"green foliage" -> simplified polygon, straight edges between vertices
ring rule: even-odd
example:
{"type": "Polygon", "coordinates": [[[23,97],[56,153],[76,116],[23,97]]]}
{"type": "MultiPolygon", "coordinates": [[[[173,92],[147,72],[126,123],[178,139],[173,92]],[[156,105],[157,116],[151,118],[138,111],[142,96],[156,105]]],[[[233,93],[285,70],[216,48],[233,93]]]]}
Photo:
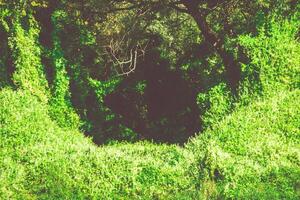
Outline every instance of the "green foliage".
{"type": "Polygon", "coordinates": [[[14,92],[7,90],[2,90],[0,94],[0,127],[1,169],[0,178],[1,198],[15,198],[29,199],[34,198],[57,199],[74,198],[78,199],[89,198],[113,199],[117,198],[170,199],[197,199],[197,191],[196,186],[199,181],[203,198],[229,198],[280,199],[284,198],[297,199],[296,189],[300,175],[299,166],[299,114],[300,109],[297,98],[300,94],[299,90],[287,93],[283,92],[277,96],[254,103],[248,107],[242,108],[227,117],[212,129],[197,137],[187,146],[190,152],[175,146],[161,145],[155,145],[148,143],[126,144],[116,144],[112,146],[96,147],[79,133],[73,133],[61,130],[50,118],[47,113],[47,109],[35,97],[24,91],[14,92]],[[194,154],[198,162],[194,162],[194,154]]]}
{"type": "Polygon", "coordinates": [[[233,100],[230,90],[228,88],[225,83],[219,83],[221,84],[217,85],[209,90],[208,92],[204,93],[199,93],[197,97],[197,103],[200,108],[200,110],[204,110],[205,111],[202,115],[202,122],[204,123],[203,127],[206,128],[212,126],[213,126],[217,123],[231,111],[233,100]]]}
{"type": "Polygon", "coordinates": [[[260,92],[268,92],[275,91],[279,88],[283,87],[294,88],[300,86],[300,45],[297,37],[300,18],[295,16],[290,20],[279,20],[278,18],[272,17],[264,23],[262,27],[259,28],[259,35],[255,37],[249,35],[245,36],[240,36],[240,44],[246,48],[251,60],[250,64],[245,66],[244,67],[245,74],[249,74],[248,78],[254,75],[259,75],[259,82],[255,84],[261,84],[260,92]]]}
{"type": "Polygon", "coordinates": [[[6,18],[9,13],[8,14],[8,10],[4,9],[0,9],[0,47],[1,45],[0,52],[0,88],[6,86],[4,85],[8,85],[9,80],[8,73],[7,61],[9,56],[8,38],[7,36],[9,29],[8,25],[5,20],[5,16],[6,18]]]}
{"type": "Polygon", "coordinates": [[[191,47],[192,45],[200,43],[201,40],[199,31],[195,22],[191,18],[191,17],[183,13],[179,13],[175,11],[164,11],[166,12],[156,13],[156,19],[152,21],[147,29],[150,33],[159,35],[162,40],[159,48],[162,57],[168,59],[174,66],[178,61],[178,60],[185,50],[191,47]]]}
{"type": "Polygon", "coordinates": [[[146,86],[146,81],[141,81],[137,83],[135,87],[135,90],[141,94],[145,94],[144,93],[146,86]]]}
{"type": "Polygon", "coordinates": [[[54,79],[52,88],[52,95],[49,103],[50,105],[50,116],[62,127],[73,129],[78,129],[80,125],[80,120],[78,116],[75,112],[72,106],[70,96],[69,85],[70,81],[66,69],[67,65],[67,61],[64,57],[61,47],[60,41],[57,35],[59,30],[56,23],[56,18],[53,16],[52,21],[55,27],[55,31],[52,33],[53,47],[51,54],[51,58],[53,59],[55,71],[54,79]]]}
{"type": "Polygon", "coordinates": [[[119,83],[120,83],[121,79],[119,78],[115,78],[108,81],[100,81],[94,80],[90,78],[89,80],[90,84],[93,88],[95,88],[96,93],[100,103],[103,103],[104,100],[103,99],[106,95],[114,91],[114,90],[119,83]]]}
{"type": "Polygon", "coordinates": [[[198,161],[196,165],[200,166],[200,185],[202,193],[213,195],[207,198],[209,199],[213,197],[219,198],[250,199],[298,199],[299,195],[300,165],[299,167],[300,155],[299,147],[300,131],[299,127],[300,121],[300,108],[299,100],[300,90],[290,91],[292,92],[282,91],[271,97],[259,100],[246,107],[239,108],[220,122],[214,124],[213,128],[207,130],[206,132],[192,140],[188,147],[196,156],[198,161]]]}
{"type": "Polygon", "coordinates": [[[211,125],[201,135],[193,139],[186,147],[195,154],[197,160],[196,164],[199,168],[200,191],[201,196],[208,199],[299,199],[299,194],[300,162],[299,139],[300,134],[299,123],[300,106],[298,98],[300,94],[299,87],[299,60],[299,42],[295,36],[298,32],[299,22],[295,17],[290,20],[280,20],[273,17],[269,22],[265,21],[257,36],[240,36],[240,43],[247,51],[250,57],[251,63],[243,66],[244,79],[242,85],[239,102],[234,103],[225,85],[221,84],[214,87],[207,93],[199,93],[198,98],[198,106],[208,109],[203,115],[203,120],[206,126],[211,125]],[[232,111],[232,105],[236,106],[234,111],[230,115],[228,111],[232,111]]]}
{"type": "Polygon", "coordinates": [[[97,98],[97,102],[99,105],[99,117],[97,121],[97,123],[102,125],[101,129],[102,133],[96,133],[100,135],[95,135],[94,138],[96,140],[99,138],[104,137],[107,143],[114,143],[114,140],[122,140],[135,141],[137,137],[137,133],[136,133],[130,129],[122,125],[116,124],[115,121],[119,119],[120,116],[118,116],[111,111],[104,103],[104,97],[110,93],[112,93],[118,85],[120,83],[121,79],[117,77],[115,78],[113,80],[113,78],[108,81],[98,81],[91,78],[89,80],[90,87],[93,88],[96,94],[97,98]],[[105,126],[105,122],[106,123],[114,124],[113,125],[108,127],[105,126]]]}
{"type": "MultiPolygon", "coordinates": [[[[219,34],[225,34],[225,48],[238,58],[237,45],[242,45],[250,58],[250,63],[243,65],[243,79],[241,87],[240,99],[233,98],[224,80],[220,57],[214,52],[200,52],[209,50],[204,46],[199,50],[197,45],[202,39],[196,24],[188,15],[164,7],[156,13],[151,9],[165,5],[170,1],[161,1],[156,4],[151,1],[141,1],[150,12],[141,17],[134,14],[139,8],[126,12],[110,12],[105,5],[112,9],[120,9],[130,5],[138,6],[135,1],[112,4],[106,1],[88,1],[83,5],[92,9],[80,10],[81,4],[74,2],[61,1],[68,12],[62,12],[58,7],[52,16],[54,30],[52,37],[53,49],[45,49],[54,66],[54,79],[49,91],[41,60],[41,48],[38,42],[40,29],[32,14],[32,6],[47,9],[47,1],[4,1],[8,9],[0,9],[0,28],[6,36],[0,38],[0,87],[6,86],[8,81],[13,81],[16,91],[5,88],[0,90],[0,199],[300,199],[300,110],[299,95],[300,79],[299,12],[288,20],[281,17],[271,17],[267,10],[285,14],[290,17],[293,10],[286,0],[276,0],[276,4],[271,0],[254,1],[247,7],[247,1],[239,1],[235,4],[216,7],[215,12],[207,18],[209,26],[219,34]],[[185,71],[186,79],[191,79],[191,84],[202,84],[196,101],[201,109],[204,132],[194,138],[182,148],[176,145],[154,144],[149,142],[125,143],[115,142],[116,139],[136,140],[137,134],[130,129],[114,122],[119,117],[104,106],[104,97],[115,90],[121,79],[114,77],[107,66],[111,64],[111,60],[102,47],[114,40],[119,41],[123,37],[121,47],[133,45],[146,40],[149,35],[158,35],[162,39],[159,49],[163,57],[173,64],[172,68],[180,67],[185,71]],[[94,138],[106,139],[107,145],[98,147],[77,130],[80,123],[75,108],[86,123],[85,131],[89,133],[94,127],[94,138]],[[9,77],[7,62],[9,55],[13,58],[14,70],[13,77],[9,77]],[[236,29],[234,39],[229,38],[232,27],[236,29]],[[97,19],[89,14],[93,11],[100,12],[97,19]],[[183,55],[187,57],[182,64],[178,55],[183,55]],[[230,27],[226,31],[222,24],[227,23],[230,27]],[[195,83],[192,75],[199,76],[195,83]],[[76,101],[72,106],[71,99],[76,101]]],[[[159,123],[163,126],[170,120],[168,131],[176,130],[180,111],[173,117],[162,117],[159,123]]],[[[133,89],[143,96],[147,82],[139,81],[135,86],[129,85],[125,89],[133,89]]],[[[199,9],[206,10],[211,5],[204,0],[199,9]]]]}
{"type": "Polygon", "coordinates": [[[39,97],[42,102],[47,102],[48,98],[48,87],[46,79],[43,72],[43,67],[41,63],[41,50],[37,42],[39,33],[39,28],[36,22],[32,16],[30,15],[23,17],[28,21],[29,27],[27,32],[22,26],[20,20],[16,15],[10,31],[9,44],[12,52],[12,56],[14,60],[14,63],[16,70],[14,73],[13,78],[14,84],[19,88],[30,91],[34,95],[39,97]]]}
{"type": "Polygon", "coordinates": [[[191,180],[187,169],[193,159],[193,155],[176,146],[162,145],[156,145],[146,142],[131,144],[124,143],[102,147],[97,147],[80,133],[64,131],[54,123],[48,115],[45,106],[27,92],[21,91],[15,92],[5,89],[0,92],[0,157],[2,161],[0,165],[0,199],[7,199],[123,199],[196,199],[196,191],[191,180]]]}

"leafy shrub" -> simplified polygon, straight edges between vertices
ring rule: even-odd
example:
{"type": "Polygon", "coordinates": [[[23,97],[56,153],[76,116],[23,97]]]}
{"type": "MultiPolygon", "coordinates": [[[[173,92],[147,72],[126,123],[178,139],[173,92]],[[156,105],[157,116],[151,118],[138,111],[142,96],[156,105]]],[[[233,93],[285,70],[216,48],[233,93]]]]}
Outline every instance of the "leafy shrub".
{"type": "Polygon", "coordinates": [[[6,89],[0,92],[0,157],[3,162],[0,163],[0,199],[86,199],[141,199],[196,199],[196,190],[190,178],[188,168],[194,156],[178,146],[156,145],[146,142],[131,144],[122,143],[103,147],[97,147],[80,133],[64,131],[55,124],[48,115],[47,110],[38,100],[27,92],[21,91],[14,92],[6,89]]]}
{"type": "Polygon", "coordinates": [[[197,97],[197,103],[200,108],[200,109],[205,111],[202,115],[203,127],[206,128],[212,126],[220,121],[230,110],[232,106],[231,104],[233,103],[233,99],[229,90],[225,83],[221,83],[213,87],[206,93],[199,93],[197,97]]]}
{"type": "Polygon", "coordinates": [[[259,80],[261,85],[260,89],[267,93],[275,91],[279,88],[286,87],[291,88],[300,86],[300,45],[297,37],[300,18],[295,16],[290,20],[278,20],[278,18],[273,17],[264,23],[264,25],[259,28],[259,36],[253,36],[249,35],[245,36],[240,36],[240,44],[245,47],[251,59],[250,64],[245,66],[244,72],[252,76],[259,73],[259,80]]]}
{"type": "Polygon", "coordinates": [[[234,101],[222,83],[214,87],[206,94],[198,94],[198,104],[207,110],[203,116],[203,121],[208,128],[199,136],[193,139],[186,147],[195,154],[197,161],[194,165],[199,167],[200,192],[203,198],[214,199],[298,199],[300,195],[299,190],[300,169],[299,164],[300,158],[299,143],[300,139],[299,118],[300,110],[298,98],[300,94],[299,87],[300,63],[299,42],[296,37],[298,32],[299,20],[295,17],[290,20],[277,21],[273,18],[262,26],[257,36],[240,36],[240,43],[247,51],[251,59],[250,64],[243,66],[243,73],[246,78],[243,82],[239,102],[235,103],[235,112],[228,114],[234,101]]]}
{"type": "Polygon", "coordinates": [[[300,94],[300,90],[295,90],[290,92],[284,91],[272,96],[253,103],[248,106],[240,108],[228,116],[221,122],[214,124],[213,128],[209,129],[204,133],[194,139],[188,146],[197,158],[198,162],[201,183],[200,185],[202,193],[212,195],[208,198],[260,199],[299,199],[300,161],[299,141],[300,137],[300,106],[298,98],[300,94]]]}

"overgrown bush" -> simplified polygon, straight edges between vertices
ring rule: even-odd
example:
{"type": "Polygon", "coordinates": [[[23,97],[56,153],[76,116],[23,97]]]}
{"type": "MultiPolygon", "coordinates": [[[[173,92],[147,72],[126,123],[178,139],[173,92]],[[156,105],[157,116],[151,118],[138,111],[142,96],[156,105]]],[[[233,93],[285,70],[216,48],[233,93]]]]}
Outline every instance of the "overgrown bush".
{"type": "Polygon", "coordinates": [[[9,32],[9,45],[11,49],[13,59],[15,68],[16,69],[13,75],[13,81],[16,86],[22,89],[29,91],[34,95],[39,97],[42,102],[47,102],[49,96],[48,85],[45,76],[43,67],[41,61],[41,51],[40,47],[38,43],[39,29],[37,23],[31,15],[27,15],[22,18],[18,16],[9,16],[15,18],[12,23],[9,32]]]}
{"type": "Polygon", "coordinates": [[[233,98],[231,95],[230,91],[224,82],[219,84],[211,88],[208,92],[204,93],[199,93],[197,97],[197,103],[201,110],[205,111],[201,116],[204,128],[210,127],[217,123],[231,111],[233,102],[233,98]]]}
{"type": "Polygon", "coordinates": [[[52,34],[53,45],[53,49],[49,50],[51,55],[49,57],[53,60],[54,68],[54,76],[53,85],[51,85],[52,95],[49,103],[50,105],[50,116],[62,127],[69,128],[73,130],[78,129],[80,125],[80,121],[79,117],[76,113],[71,102],[70,86],[70,79],[68,74],[66,70],[68,63],[64,56],[61,46],[61,43],[58,36],[58,32],[61,30],[57,23],[56,15],[53,15],[52,20],[55,30],[52,34]]]}
{"type": "MultiPolygon", "coordinates": [[[[106,39],[97,37],[86,28],[90,22],[77,19],[71,22],[65,12],[56,12],[53,17],[53,21],[56,25],[52,40],[53,48],[47,50],[53,62],[54,70],[53,84],[48,85],[41,59],[41,48],[39,44],[39,27],[30,12],[26,13],[30,6],[26,1],[12,1],[11,6],[25,7],[19,11],[0,10],[0,22],[8,36],[7,41],[0,41],[5,45],[0,60],[1,73],[7,73],[4,61],[10,52],[15,69],[12,72],[12,77],[0,75],[1,88],[9,81],[13,81],[15,90],[4,88],[0,92],[0,199],[300,199],[300,193],[300,117],[299,91],[300,79],[299,17],[295,16],[288,20],[280,20],[274,17],[266,22],[267,17],[262,18],[257,35],[240,36],[238,40],[250,58],[250,64],[243,64],[243,78],[239,99],[233,98],[222,77],[222,67],[216,55],[209,58],[207,54],[205,64],[199,60],[187,59],[186,70],[202,65],[200,82],[209,83],[201,89],[202,93],[198,95],[198,105],[206,112],[202,115],[205,131],[194,138],[184,148],[175,145],[153,144],[149,142],[127,143],[112,142],[105,146],[95,146],[91,140],[78,131],[79,121],[72,104],[75,102],[81,116],[87,123],[87,132],[93,129],[101,140],[105,136],[114,139],[118,137],[134,139],[135,135],[131,130],[123,126],[103,127],[104,122],[112,119],[116,116],[104,107],[103,97],[114,90],[120,79],[101,77],[102,71],[96,67],[103,61],[93,49],[97,40],[106,39]],[[115,130],[124,130],[123,134],[116,134],[115,130]],[[62,36],[70,36],[64,40],[62,36]]],[[[194,30],[196,26],[187,21],[185,25],[186,31],[171,35],[176,26],[163,27],[177,21],[173,18],[156,23],[152,27],[153,31],[161,34],[164,41],[160,46],[163,56],[175,63],[177,54],[182,53],[182,48],[201,39],[194,30]],[[166,49],[175,45],[172,53],[168,56],[166,49]]],[[[179,21],[188,20],[182,14],[179,21]]],[[[145,86],[137,85],[141,93],[145,86]]],[[[177,117],[172,128],[176,129],[177,117]]],[[[225,48],[235,48],[229,45],[225,48]]]]}
{"type": "Polygon", "coordinates": [[[193,139],[187,146],[197,158],[195,165],[199,167],[199,174],[201,196],[210,199],[298,199],[300,195],[299,190],[300,168],[299,163],[300,159],[299,142],[300,130],[299,83],[300,71],[299,42],[297,37],[299,22],[294,18],[282,21],[272,18],[262,26],[257,36],[240,36],[240,42],[247,51],[251,59],[250,64],[244,66],[243,72],[245,78],[242,83],[239,101],[234,103],[228,91],[222,84],[214,87],[206,94],[198,94],[198,105],[208,108],[202,117],[207,129],[201,135],[193,139]],[[233,104],[235,108],[231,114],[227,111],[231,111],[233,104]]]}
{"type": "MultiPolygon", "coordinates": [[[[251,61],[250,64],[244,66],[244,73],[248,74],[248,82],[255,75],[259,76],[258,81],[253,84],[261,84],[260,91],[253,91],[256,92],[269,93],[283,87],[286,88],[299,88],[300,84],[300,55],[299,34],[299,16],[295,15],[289,20],[279,20],[278,17],[272,17],[263,24],[259,29],[259,34],[256,36],[250,35],[240,36],[239,40],[241,45],[246,49],[251,61]]],[[[253,88],[253,85],[249,86],[253,88]]]]}
{"type": "Polygon", "coordinates": [[[229,115],[222,122],[214,124],[213,128],[208,130],[203,134],[195,138],[188,146],[197,158],[198,162],[196,164],[199,168],[202,194],[210,194],[209,198],[223,198],[252,199],[298,199],[299,195],[300,165],[299,167],[300,155],[299,147],[300,131],[300,106],[298,98],[300,94],[300,90],[296,90],[291,92],[283,91],[278,93],[270,98],[260,100],[246,107],[241,108],[229,115]]]}
{"type": "Polygon", "coordinates": [[[196,199],[196,189],[191,180],[188,168],[193,159],[193,155],[177,146],[161,145],[156,145],[146,142],[134,144],[116,144],[111,146],[97,147],[80,133],[64,131],[55,124],[48,115],[47,110],[38,100],[27,92],[21,91],[15,92],[5,89],[0,92],[0,156],[1,160],[0,167],[0,199],[7,199],[111,199],[192,199],[196,199]]]}

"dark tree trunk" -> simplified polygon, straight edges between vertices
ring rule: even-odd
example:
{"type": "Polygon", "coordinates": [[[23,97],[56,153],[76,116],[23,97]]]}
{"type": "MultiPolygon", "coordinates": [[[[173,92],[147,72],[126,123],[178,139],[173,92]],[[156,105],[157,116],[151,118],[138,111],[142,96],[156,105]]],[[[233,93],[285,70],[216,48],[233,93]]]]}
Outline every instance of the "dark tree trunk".
{"type": "Polygon", "coordinates": [[[234,58],[233,55],[226,51],[224,47],[224,42],[221,37],[220,37],[215,33],[213,31],[210,27],[206,20],[206,18],[201,12],[198,8],[198,2],[194,0],[182,0],[182,2],[185,6],[189,14],[193,17],[197,24],[206,42],[208,42],[216,51],[220,56],[224,64],[227,81],[228,84],[234,94],[236,95],[239,84],[239,82],[241,78],[241,71],[240,67],[238,63],[234,58]]]}

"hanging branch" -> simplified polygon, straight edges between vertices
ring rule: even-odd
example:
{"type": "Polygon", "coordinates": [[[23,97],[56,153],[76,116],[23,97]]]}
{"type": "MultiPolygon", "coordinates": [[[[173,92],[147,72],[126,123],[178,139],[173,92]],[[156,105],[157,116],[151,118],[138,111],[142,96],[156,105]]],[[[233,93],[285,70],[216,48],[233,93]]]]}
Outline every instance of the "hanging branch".
{"type": "Polygon", "coordinates": [[[123,38],[121,41],[117,42],[111,41],[109,46],[106,48],[113,64],[116,72],[118,76],[122,76],[127,75],[127,76],[135,71],[137,64],[138,57],[144,57],[148,43],[147,42],[144,46],[138,43],[135,47],[130,49],[129,52],[129,58],[125,58],[127,57],[126,52],[123,51],[127,51],[121,48],[121,44],[124,40],[123,38]]]}

